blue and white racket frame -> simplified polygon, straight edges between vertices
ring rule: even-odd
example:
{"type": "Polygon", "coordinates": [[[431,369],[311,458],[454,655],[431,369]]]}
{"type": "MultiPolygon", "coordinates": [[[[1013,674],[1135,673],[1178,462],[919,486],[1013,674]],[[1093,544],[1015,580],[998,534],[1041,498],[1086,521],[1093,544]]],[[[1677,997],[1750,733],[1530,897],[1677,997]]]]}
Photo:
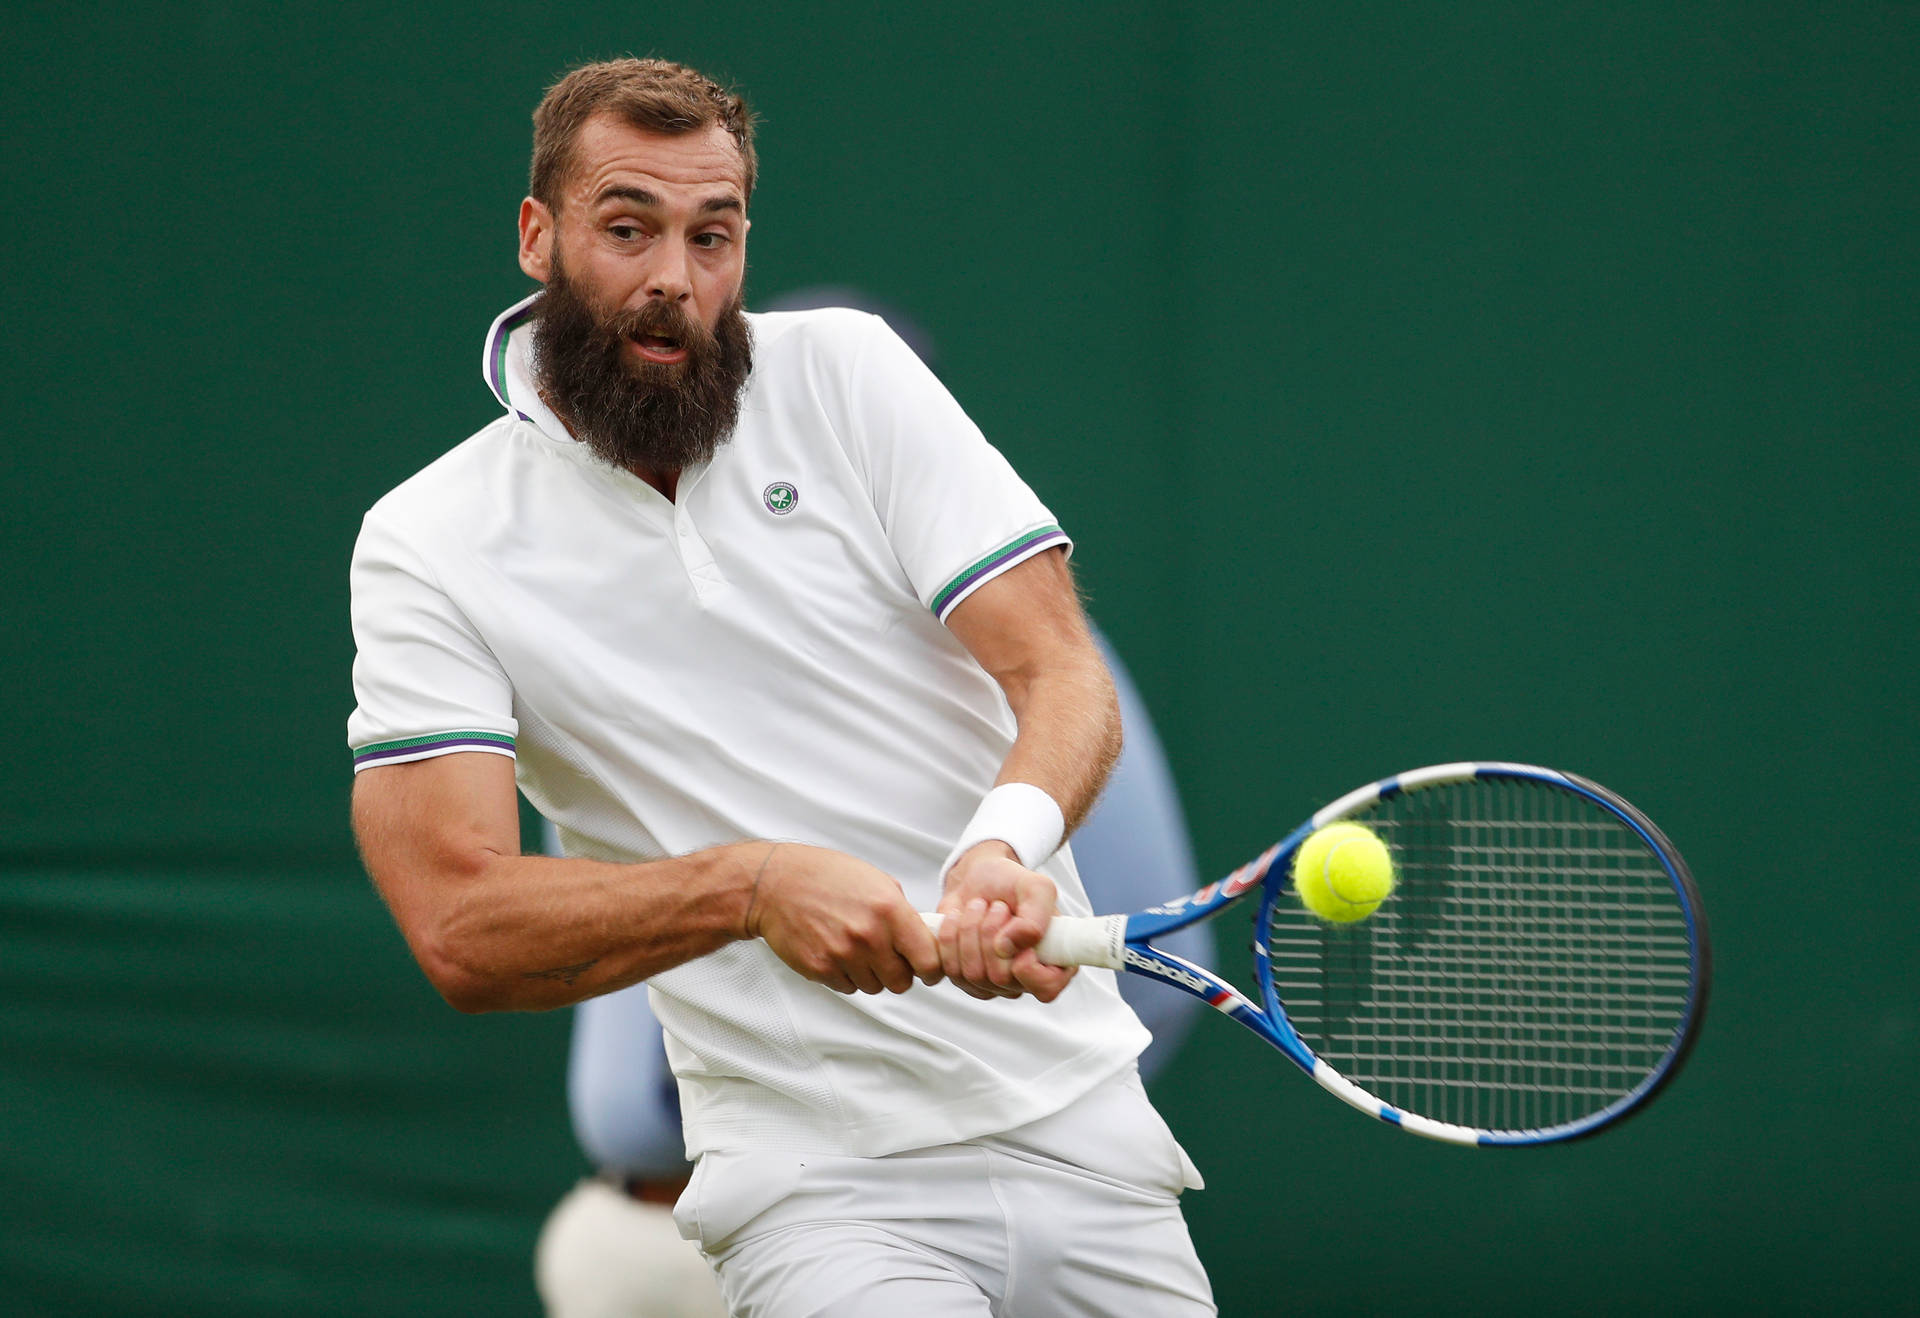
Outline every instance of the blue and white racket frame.
{"type": "Polygon", "coordinates": [[[1612,791],[1577,775],[1532,765],[1503,762],[1458,762],[1425,767],[1371,783],[1331,802],[1258,857],[1197,892],[1130,915],[1053,922],[1080,928],[1053,930],[1038,951],[1047,960],[1050,943],[1063,949],[1062,963],[1102,965],[1152,977],[1199,998],[1272,1044],[1328,1091],[1359,1110],[1413,1134],[1461,1146],[1514,1147],[1562,1143],[1593,1134],[1641,1108],[1677,1074],[1698,1034],[1708,998],[1711,960],[1703,910],[1692,876],[1678,851],[1646,816],[1612,791]],[[1269,950],[1276,907],[1291,896],[1291,864],[1298,847],[1315,831],[1337,821],[1362,816],[1376,804],[1412,791],[1464,781],[1531,780],[1581,796],[1633,829],[1664,868],[1684,917],[1689,947],[1689,985],[1685,1006],[1663,1055],[1638,1084],[1602,1108],[1570,1121],[1537,1129],[1482,1129],[1439,1121],[1394,1107],[1353,1083],[1318,1056],[1293,1026],[1274,986],[1269,950]],[[1214,916],[1258,889],[1263,893],[1252,936],[1256,980],[1264,1009],[1215,972],[1150,946],[1152,938],[1214,916]]]}

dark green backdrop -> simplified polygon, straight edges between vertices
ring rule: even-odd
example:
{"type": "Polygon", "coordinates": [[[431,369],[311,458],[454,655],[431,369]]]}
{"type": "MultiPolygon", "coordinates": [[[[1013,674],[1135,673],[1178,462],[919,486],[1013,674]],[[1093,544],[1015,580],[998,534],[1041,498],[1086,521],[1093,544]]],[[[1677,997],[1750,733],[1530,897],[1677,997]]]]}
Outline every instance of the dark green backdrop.
{"type": "Polygon", "coordinates": [[[1161,719],[1207,869],[1224,872],[1309,807],[1363,779],[1438,758],[1522,758],[1578,769],[1626,791],[1688,851],[1711,909],[1721,969],[1710,1028],[1685,1077],[1645,1118],[1580,1147],[1500,1156],[1425,1146],[1354,1117],[1221,1025],[1202,1024],[1162,1104],[1211,1180],[1189,1211],[1227,1314],[1864,1309],[1911,1300],[1920,1047],[1911,792],[1916,765],[1916,482],[1920,8],[1911,3],[1160,5],[680,5],[662,9],[206,4],[12,7],[5,109],[5,677],[12,732],[0,812],[0,1308],[29,1314],[531,1314],[528,1254],[540,1216],[579,1170],[561,1098],[566,1017],[460,1018],[426,988],[354,862],[346,834],[347,551],[368,503],[494,413],[476,370],[486,320],[526,287],[511,258],[531,104],[570,61],[622,51],[671,54],[740,81],[764,114],[751,289],[852,283],[911,311],[937,339],[950,385],[1077,534],[1083,582],[1161,719]]]}

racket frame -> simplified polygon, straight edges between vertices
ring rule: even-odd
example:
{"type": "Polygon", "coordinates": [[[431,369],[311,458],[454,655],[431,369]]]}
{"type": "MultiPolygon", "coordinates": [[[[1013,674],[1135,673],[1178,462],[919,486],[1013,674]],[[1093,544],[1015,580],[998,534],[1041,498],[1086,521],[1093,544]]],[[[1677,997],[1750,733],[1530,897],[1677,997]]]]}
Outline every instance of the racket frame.
{"type": "Polygon", "coordinates": [[[1512,1147],[1562,1143],[1588,1136],[1638,1110],[1675,1076],[1691,1049],[1704,1016],[1710,984],[1711,957],[1702,907],[1691,874],[1677,850],[1647,817],[1615,793],[1577,775],[1527,764],[1490,761],[1446,763],[1409,771],[1360,787],[1323,807],[1268,850],[1223,878],[1193,893],[1124,917],[1107,917],[1116,928],[1115,955],[1090,962],[1158,979],[1207,1003],[1272,1044],[1324,1088],[1358,1110],[1417,1135],[1457,1145],[1512,1147]],[[1318,1056],[1293,1027],[1272,981],[1269,945],[1275,908],[1290,888],[1292,857],[1308,836],[1331,823],[1363,814],[1376,803],[1428,787],[1475,780],[1537,780],[1584,797],[1628,825],[1658,858],[1674,888],[1685,919],[1691,959],[1688,1000],[1665,1054],[1635,1087],[1606,1106],[1572,1121],[1538,1129],[1484,1130],[1443,1122],[1394,1107],[1353,1083],[1318,1056]],[[1262,892],[1252,943],[1260,1004],[1214,972],[1151,946],[1152,938],[1213,917],[1258,889],[1262,892]]]}

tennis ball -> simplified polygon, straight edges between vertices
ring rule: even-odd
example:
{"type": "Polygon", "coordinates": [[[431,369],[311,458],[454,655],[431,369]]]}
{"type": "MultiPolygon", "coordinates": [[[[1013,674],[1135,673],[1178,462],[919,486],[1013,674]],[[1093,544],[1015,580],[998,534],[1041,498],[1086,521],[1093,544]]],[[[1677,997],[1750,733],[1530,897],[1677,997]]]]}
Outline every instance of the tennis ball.
{"type": "Polygon", "coordinates": [[[1296,853],[1293,868],[1294,888],[1309,912],[1334,923],[1352,923],[1370,916],[1394,889],[1393,862],[1387,845],[1370,828],[1354,823],[1334,823],[1311,834],[1296,853]]]}

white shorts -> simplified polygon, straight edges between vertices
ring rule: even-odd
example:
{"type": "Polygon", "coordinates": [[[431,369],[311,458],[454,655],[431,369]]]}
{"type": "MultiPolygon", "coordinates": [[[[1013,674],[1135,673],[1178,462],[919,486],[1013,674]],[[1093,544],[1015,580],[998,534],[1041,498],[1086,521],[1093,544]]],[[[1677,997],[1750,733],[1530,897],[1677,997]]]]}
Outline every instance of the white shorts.
{"type": "Polygon", "coordinates": [[[1180,1210],[1179,1193],[1200,1180],[1130,1070],[1064,1111],[1004,1135],[873,1159],[763,1151],[714,1153],[702,1157],[673,1215],[683,1235],[698,1242],[716,1268],[733,1318],[1068,1318],[1197,1318],[1217,1312],[1180,1210]]]}

